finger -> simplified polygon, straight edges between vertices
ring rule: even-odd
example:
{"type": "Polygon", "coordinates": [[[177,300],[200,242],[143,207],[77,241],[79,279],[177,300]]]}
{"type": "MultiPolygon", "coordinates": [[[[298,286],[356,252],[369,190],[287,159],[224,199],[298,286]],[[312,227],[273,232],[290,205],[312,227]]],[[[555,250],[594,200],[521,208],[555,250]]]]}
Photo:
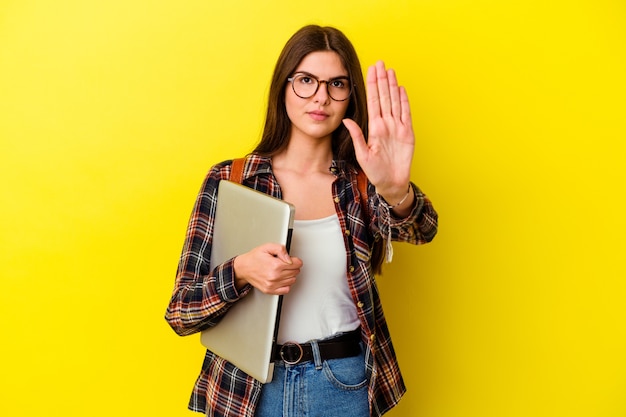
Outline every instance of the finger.
{"type": "Polygon", "coordinates": [[[288,273],[283,274],[279,277],[277,277],[271,281],[271,286],[275,288],[278,287],[288,286],[293,285],[296,281],[297,273],[291,271],[288,273]]]}
{"type": "Polygon", "coordinates": [[[264,292],[270,292],[274,291],[278,288],[291,286],[296,282],[298,274],[300,273],[300,268],[290,269],[288,268],[292,265],[281,264],[268,268],[265,272],[266,276],[260,280],[259,288],[263,288],[264,292]]]}
{"type": "Polygon", "coordinates": [[[365,138],[361,129],[357,123],[350,119],[344,119],[343,122],[345,126],[348,130],[351,136],[353,144],[355,149],[355,153],[357,160],[361,161],[364,155],[366,155],[368,151],[368,146],[366,142],[365,138]]]}
{"type": "Polygon", "coordinates": [[[378,61],[376,65],[377,87],[380,105],[380,112],[381,116],[386,116],[391,115],[392,110],[391,105],[391,99],[389,81],[386,68],[383,61],[378,61]]]}
{"type": "Polygon", "coordinates": [[[377,73],[376,66],[371,66],[368,68],[367,79],[367,91],[366,93],[368,105],[368,115],[370,120],[376,119],[381,116],[380,107],[380,101],[378,93],[377,78],[377,73]]]}
{"type": "Polygon", "coordinates": [[[277,258],[283,262],[288,265],[291,265],[292,263],[292,258],[291,258],[286,250],[285,250],[278,254],[277,253],[277,258]]]}
{"type": "Polygon", "coordinates": [[[387,72],[389,83],[390,96],[391,106],[391,113],[394,117],[401,118],[402,107],[400,89],[399,90],[396,74],[393,69],[389,69],[387,72]]]}
{"type": "Polygon", "coordinates": [[[300,258],[296,257],[291,257],[292,264],[291,265],[293,266],[294,270],[298,270],[299,273],[299,269],[303,266],[303,262],[300,258]]]}
{"type": "Polygon", "coordinates": [[[274,244],[268,244],[266,247],[266,252],[271,255],[282,261],[283,263],[290,264],[292,263],[291,258],[288,253],[284,245],[274,244]]]}
{"type": "Polygon", "coordinates": [[[268,294],[283,295],[288,293],[292,285],[296,282],[295,278],[290,279],[292,280],[286,281],[286,280],[279,282],[274,282],[264,286],[256,287],[264,293],[268,294]]]}
{"type": "Polygon", "coordinates": [[[404,125],[408,127],[412,127],[412,121],[409,101],[407,93],[405,87],[400,87],[401,114],[401,120],[404,125]]]}
{"type": "Polygon", "coordinates": [[[287,286],[280,287],[271,292],[271,294],[278,295],[285,295],[289,293],[291,288],[291,285],[287,285],[287,286]]]}
{"type": "Polygon", "coordinates": [[[278,293],[284,294],[289,292],[290,287],[294,285],[297,281],[297,276],[299,272],[299,268],[297,271],[291,271],[286,275],[274,281],[267,289],[272,289],[273,292],[278,293]]]}
{"type": "Polygon", "coordinates": [[[291,263],[288,264],[286,263],[281,264],[278,268],[280,272],[280,277],[285,277],[294,276],[298,274],[302,266],[302,261],[296,257],[291,258],[291,263]]]}

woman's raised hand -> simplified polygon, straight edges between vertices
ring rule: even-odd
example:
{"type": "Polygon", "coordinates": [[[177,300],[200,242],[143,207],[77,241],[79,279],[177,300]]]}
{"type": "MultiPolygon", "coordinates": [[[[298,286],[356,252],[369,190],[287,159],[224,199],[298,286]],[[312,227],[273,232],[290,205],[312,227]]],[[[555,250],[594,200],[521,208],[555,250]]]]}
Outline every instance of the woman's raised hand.
{"type": "Polygon", "coordinates": [[[390,204],[395,204],[403,199],[406,195],[410,177],[410,173],[415,141],[408,98],[406,90],[398,84],[394,69],[386,69],[383,61],[379,61],[374,65],[369,67],[367,75],[367,102],[369,121],[369,136],[366,140],[361,129],[353,120],[344,119],[344,124],[349,131],[353,141],[357,160],[372,184],[374,184],[378,193],[390,204]]]}

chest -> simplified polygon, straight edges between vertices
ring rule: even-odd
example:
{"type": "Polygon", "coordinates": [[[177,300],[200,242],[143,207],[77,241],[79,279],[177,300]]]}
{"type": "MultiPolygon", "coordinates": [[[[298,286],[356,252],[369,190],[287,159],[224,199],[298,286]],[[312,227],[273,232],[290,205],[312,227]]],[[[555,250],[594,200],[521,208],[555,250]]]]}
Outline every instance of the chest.
{"type": "Polygon", "coordinates": [[[309,220],[327,217],[336,213],[332,190],[335,177],[332,175],[317,174],[309,176],[277,175],[277,179],[281,187],[283,199],[288,202],[294,205],[296,209],[294,217],[298,220],[309,220]]]}

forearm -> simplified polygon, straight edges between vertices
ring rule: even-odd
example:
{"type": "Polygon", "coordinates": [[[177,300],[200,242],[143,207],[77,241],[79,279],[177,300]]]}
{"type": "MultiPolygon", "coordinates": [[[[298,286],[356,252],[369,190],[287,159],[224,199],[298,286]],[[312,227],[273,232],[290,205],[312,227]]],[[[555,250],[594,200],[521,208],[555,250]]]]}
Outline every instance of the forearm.
{"type": "Polygon", "coordinates": [[[405,201],[397,207],[392,207],[385,201],[383,196],[378,195],[379,204],[378,207],[378,219],[377,223],[382,235],[386,237],[391,233],[391,240],[397,241],[401,241],[414,244],[421,244],[429,242],[433,239],[437,232],[438,222],[438,216],[431,202],[414,183],[410,183],[410,189],[405,201]]]}
{"type": "Polygon", "coordinates": [[[187,335],[195,333],[216,324],[232,305],[236,301],[247,293],[246,289],[239,293],[235,285],[232,264],[232,260],[215,268],[210,275],[201,277],[188,272],[179,272],[174,291],[166,312],[166,320],[176,333],[180,335],[187,335]]]}

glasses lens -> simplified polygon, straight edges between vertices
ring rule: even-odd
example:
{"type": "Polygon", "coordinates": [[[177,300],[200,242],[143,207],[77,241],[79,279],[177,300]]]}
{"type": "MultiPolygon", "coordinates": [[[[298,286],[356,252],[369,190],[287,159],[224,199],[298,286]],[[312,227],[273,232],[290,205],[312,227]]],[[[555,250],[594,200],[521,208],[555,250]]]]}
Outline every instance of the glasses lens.
{"type": "Polygon", "coordinates": [[[328,90],[329,94],[334,100],[339,101],[343,101],[347,99],[350,95],[351,91],[351,86],[349,80],[346,78],[339,78],[328,81],[328,90]]]}
{"type": "Polygon", "coordinates": [[[294,91],[299,97],[304,98],[308,98],[312,96],[316,93],[318,86],[318,82],[314,77],[308,76],[304,74],[300,74],[295,76],[292,83],[294,91]]]}

